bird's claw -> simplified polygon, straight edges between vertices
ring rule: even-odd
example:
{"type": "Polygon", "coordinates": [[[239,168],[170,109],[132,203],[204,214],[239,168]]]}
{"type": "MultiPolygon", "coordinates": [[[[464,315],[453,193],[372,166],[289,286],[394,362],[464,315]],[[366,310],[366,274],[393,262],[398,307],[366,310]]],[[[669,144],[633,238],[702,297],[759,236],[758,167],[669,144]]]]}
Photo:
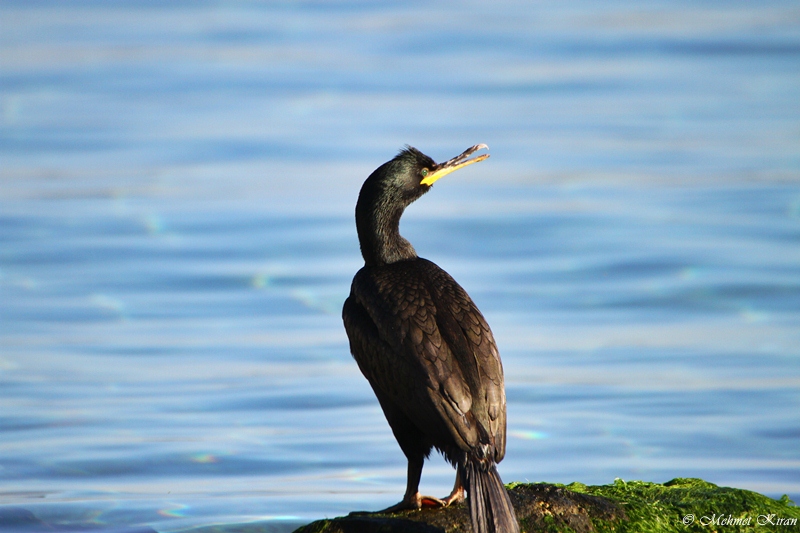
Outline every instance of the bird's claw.
{"type": "Polygon", "coordinates": [[[456,504],[463,502],[466,498],[466,492],[463,487],[456,487],[450,495],[442,500],[443,506],[446,507],[451,505],[455,503],[456,504]]]}
{"type": "Polygon", "coordinates": [[[380,511],[377,513],[387,514],[407,510],[418,510],[422,508],[430,508],[445,507],[449,505],[449,501],[430,496],[422,495],[418,493],[413,495],[404,497],[404,499],[394,505],[380,511]]]}

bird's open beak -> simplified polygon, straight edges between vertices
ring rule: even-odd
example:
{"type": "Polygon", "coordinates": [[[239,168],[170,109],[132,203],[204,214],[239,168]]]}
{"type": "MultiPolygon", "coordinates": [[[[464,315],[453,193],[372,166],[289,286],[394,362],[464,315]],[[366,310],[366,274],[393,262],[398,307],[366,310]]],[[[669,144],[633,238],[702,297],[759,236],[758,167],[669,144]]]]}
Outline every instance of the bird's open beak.
{"type": "Polygon", "coordinates": [[[459,155],[443,163],[436,165],[426,177],[421,180],[420,184],[429,186],[442,177],[452,172],[468,165],[482,161],[488,158],[490,154],[483,154],[470,160],[468,157],[477,151],[484,148],[488,150],[487,144],[479,144],[469,148],[459,155]]]}

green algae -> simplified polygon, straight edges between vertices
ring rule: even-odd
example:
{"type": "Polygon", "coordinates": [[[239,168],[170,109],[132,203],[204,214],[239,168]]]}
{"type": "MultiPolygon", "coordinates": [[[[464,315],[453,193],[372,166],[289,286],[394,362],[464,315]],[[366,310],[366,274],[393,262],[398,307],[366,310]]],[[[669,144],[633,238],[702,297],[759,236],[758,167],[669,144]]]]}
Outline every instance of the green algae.
{"type": "Polygon", "coordinates": [[[701,479],[691,478],[677,478],[663,484],[639,481],[625,481],[618,479],[611,485],[589,486],[579,483],[568,484],[565,488],[573,492],[603,497],[621,504],[625,510],[628,520],[617,524],[609,524],[602,521],[592,521],[597,532],[638,533],[684,532],[715,532],[736,533],[748,531],[800,531],[800,508],[796,507],[786,495],[778,500],[747,490],[718,486],[701,479]]]}

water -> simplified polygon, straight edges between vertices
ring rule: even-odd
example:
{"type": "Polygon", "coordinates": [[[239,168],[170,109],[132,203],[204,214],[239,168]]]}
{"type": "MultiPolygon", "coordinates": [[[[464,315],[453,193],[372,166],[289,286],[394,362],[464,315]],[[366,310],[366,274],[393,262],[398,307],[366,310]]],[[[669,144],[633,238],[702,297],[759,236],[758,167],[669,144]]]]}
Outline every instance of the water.
{"type": "MultiPolygon", "coordinates": [[[[247,523],[266,531],[287,531],[313,519],[394,504],[404,491],[405,464],[369,388],[350,357],[339,311],[360,260],[352,213],[360,183],[407,142],[442,161],[481,141],[491,146],[492,159],[446,178],[407,212],[401,229],[422,255],[439,263],[469,291],[493,327],[507,370],[509,449],[500,469],[505,480],[608,483],[617,477],[661,482],[681,475],[800,500],[800,14],[792,2],[707,4],[699,2],[393,3],[103,2],[7,2],[0,4],[2,87],[0,211],[0,523],[8,530],[104,531],[241,531],[247,523]]],[[[443,496],[451,487],[453,471],[436,457],[423,473],[423,491],[443,496]]]]}

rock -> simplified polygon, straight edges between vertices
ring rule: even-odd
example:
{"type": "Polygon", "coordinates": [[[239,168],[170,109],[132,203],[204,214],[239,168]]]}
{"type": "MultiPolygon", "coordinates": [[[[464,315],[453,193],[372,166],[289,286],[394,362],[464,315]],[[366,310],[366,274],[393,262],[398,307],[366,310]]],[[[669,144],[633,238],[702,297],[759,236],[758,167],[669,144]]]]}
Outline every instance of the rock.
{"type": "Polygon", "coordinates": [[[294,533],[352,533],[444,533],[443,529],[420,520],[412,520],[400,518],[389,517],[382,515],[366,515],[352,514],[348,516],[329,520],[321,520],[297,529],[294,533]]]}
{"type": "MultiPolygon", "coordinates": [[[[723,531],[727,533],[741,533],[757,529],[761,531],[800,531],[800,510],[785,496],[778,501],[751,491],[717,486],[699,479],[679,478],[663,484],[635,481],[626,482],[618,479],[611,485],[591,486],[575,483],[566,486],[546,483],[512,483],[507,487],[523,532],[570,533],[639,533],[658,532],[723,531]]],[[[298,529],[295,533],[472,533],[466,504],[402,512],[389,515],[357,513],[334,519],[317,521],[298,529]]]]}

